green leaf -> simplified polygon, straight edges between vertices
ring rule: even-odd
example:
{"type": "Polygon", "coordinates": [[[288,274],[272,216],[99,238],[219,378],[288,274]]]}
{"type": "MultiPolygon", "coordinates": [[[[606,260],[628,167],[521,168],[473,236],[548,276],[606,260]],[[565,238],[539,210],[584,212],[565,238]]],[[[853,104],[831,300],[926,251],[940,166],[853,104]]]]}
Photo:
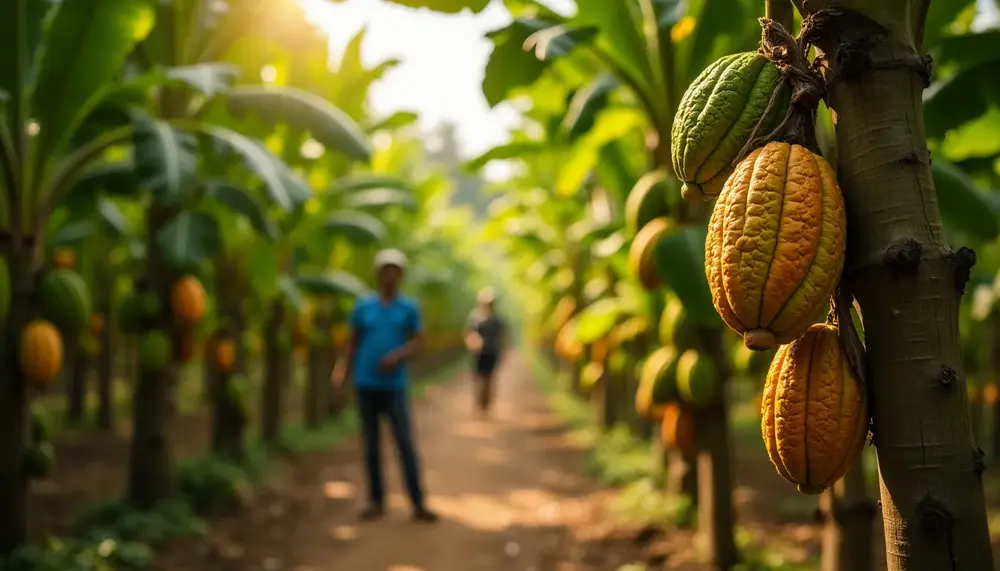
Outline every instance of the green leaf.
{"type": "Polygon", "coordinates": [[[385,175],[357,175],[359,176],[347,177],[338,180],[330,187],[329,192],[336,193],[344,193],[378,188],[395,189],[404,191],[411,194],[414,192],[412,185],[406,180],[397,176],[385,175]]]}
{"type": "Polygon", "coordinates": [[[312,196],[312,191],[303,181],[292,173],[284,163],[259,143],[231,130],[216,126],[204,126],[202,132],[242,157],[246,166],[262,179],[273,202],[285,210],[292,210],[312,196]]]}
{"type": "Polygon", "coordinates": [[[303,293],[294,279],[287,274],[283,274],[278,277],[278,286],[279,290],[283,295],[286,300],[290,303],[295,311],[300,311],[304,303],[304,298],[303,293]]]}
{"type": "Polygon", "coordinates": [[[599,27],[601,34],[601,43],[607,46],[607,51],[620,67],[624,70],[644,88],[649,88],[651,75],[650,64],[646,56],[647,51],[640,24],[640,19],[636,5],[633,1],[611,2],[604,0],[577,0],[578,13],[572,22],[587,25],[593,25],[599,27]]]}
{"type": "Polygon", "coordinates": [[[454,14],[467,10],[477,13],[481,12],[489,4],[489,0],[389,0],[389,2],[412,8],[426,8],[438,12],[454,14]]]}
{"type": "Polygon", "coordinates": [[[357,245],[377,243],[384,239],[386,229],[384,225],[378,218],[361,211],[338,211],[329,215],[324,222],[323,229],[326,235],[343,237],[353,244],[357,245]]]}
{"type": "Polygon", "coordinates": [[[536,19],[517,19],[505,27],[485,34],[493,42],[494,46],[486,66],[482,86],[482,91],[490,107],[494,107],[506,98],[508,93],[516,87],[526,86],[534,83],[548,66],[548,62],[540,60],[524,50],[525,43],[532,34],[551,25],[547,22],[536,19]]]}
{"type": "Polygon", "coordinates": [[[714,308],[705,272],[704,264],[706,229],[702,226],[687,226],[670,229],[657,243],[654,256],[657,268],[664,283],[675,292],[695,322],[706,327],[717,327],[722,323],[714,308]]]}
{"type": "Polygon", "coordinates": [[[357,298],[366,295],[370,290],[362,280],[353,274],[342,270],[334,270],[323,273],[301,275],[296,280],[297,286],[304,292],[315,295],[347,295],[357,298]]]}
{"type": "Polygon", "coordinates": [[[949,129],[955,128],[984,114],[991,105],[1000,104],[1000,60],[995,60],[961,70],[947,79],[934,83],[923,94],[926,135],[930,138],[941,139],[949,129]]]}
{"type": "Polygon", "coordinates": [[[210,62],[208,63],[201,63],[189,66],[171,67],[162,70],[163,76],[169,81],[181,83],[200,93],[210,97],[229,89],[239,73],[239,68],[231,64],[219,62],[210,62]]]}
{"type": "Polygon", "coordinates": [[[538,31],[530,35],[523,44],[523,50],[533,50],[536,58],[543,61],[567,55],[581,44],[590,42],[597,36],[598,28],[594,26],[575,27],[563,24],[559,24],[538,31]]]}
{"type": "Polygon", "coordinates": [[[601,73],[591,82],[576,92],[570,102],[569,107],[562,121],[562,128],[569,132],[570,139],[574,140],[592,128],[595,122],[597,113],[607,105],[609,94],[619,85],[617,79],[607,73],[601,73]]]}
{"type": "Polygon", "coordinates": [[[193,186],[197,167],[196,142],[193,136],[175,129],[165,122],[152,119],[143,119],[136,122],[134,134],[134,157],[137,179],[151,191],[155,200],[161,203],[171,205],[179,204],[191,191],[193,186]]]}
{"type": "Polygon", "coordinates": [[[391,206],[399,206],[408,209],[412,209],[416,207],[416,202],[411,194],[403,190],[388,188],[372,188],[352,193],[343,199],[342,204],[344,207],[353,209],[374,208],[379,208],[391,206]]]}
{"type": "Polygon", "coordinates": [[[955,230],[982,241],[992,241],[998,237],[998,210],[988,195],[977,188],[971,179],[961,169],[935,155],[932,159],[932,172],[941,214],[945,224],[955,230]]]}
{"type": "Polygon", "coordinates": [[[31,80],[32,68],[43,28],[43,23],[52,5],[51,0],[23,0],[24,14],[22,18],[18,11],[18,3],[12,0],[0,3],[0,112],[4,112],[4,100],[10,97],[17,88],[24,90],[27,83],[31,80]],[[18,45],[17,25],[23,19],[26,36],[24,46],[18,45]]]}
{"type": "Polygon", "coordinates": [[[575,316],[576,324],[576,339],[580,342],[586,344],[593,343],[607,336],[622,317],[623,309],[619,300],[615,298],[605,298],[598,300],[584,308],[575,316]]]}
{"type": "Polygon", "coordinates": [[[282,86],[242,86],[231,89],[226,95],[228,108],[235,115],[252,114],[271,124],[283,123],[296,129],[310,132],[314,138],[331,151],[338,151],[353,159],[368,162],[371,157],[371,150],[363,132],[357,124],[336,106],[321,97],[297,88],[282,86]]]}
{"type": "Polygon", "coordinates": [[[548,144],[541,141],[519,141],[501,145],[490,149],[479,156],[467,162],[463,165],[463,169],[472,172],[478,171],[494,160],[503,160],[519,158],[525,158],[541,152],[547,148],[548,144]]]}
{"type": "Polygon", "coordinates": [[[131,229],[125,217],[118,207],[112,200],[103,197],[98,201],[97,210],[99,217],[105,228],[113,238],[120,239],[131,234],[131,229]]]}
{"type": "Polygon", "coordinates": [[[675,58],[678,71],[677,78],[682,88],[686,88],[695,77],[712,62],[722,56],[727,54],[756,49],[761,37],[761,30],[754,16],[763,15],[759,0],[689,0],[687,14],[696,22],[694,31],[676,47],[675,58]]]}
{"type": "Polygon", "coordinates": [[[972,159],[986,159],[990,161],[1000,153],[1000,139],[997,135],[1000,131],[1000,108],[991,107],[986,114],[947,133],[939,148],[944,157],[948,160],[955,163],[972,159]]]}
{"type": "Polygon", "coordinates": [[[43,164],[55,156],[100,98],[102,89],[118,76],[127,56],[153,27],[154,13],[151,0],[63,0],[48,22],[38,63],[36,82],[31,93],[32,114],[41,127],[35,145],[35,154],[43,164]]]}
{"type": "Polygon", "coordinates": [[[389,116],[375,122],[370,125],[365,126],[364,131],[367,133],[372,133],[383,130],[397,130],[415,123],[418,119],[417,113],[410,111],[397,111],[389,116]]]}
{"type": "Polygon", "coordinates": [[[206,184],[205,195],[246,218],[257,232],[272,241],[278,238],[279,232],[275,224],[268,216],[265,210],[246,190],[231,183],[217,181],[206,184]]]}
{"type": "Polygon", "coordinates": [[[216,220],[206,213],[191,211],[182,211],[161,228],[156,238],[162,254],[167,264],[177,269],[189,269],[211,259],[217,251],[220,243],[219,227],[216,220]]]}
{"type": "Polygon", "coordinates": [[[122,161],[120,162],[108,162],[95,164],[83,172],[76,178],[65,197],[68,203],[73,204],[94,199],[102,192],[112,195],[132,195],[140,188],[135,173],[135,165],[130,161],[122,161]]]}
{"type": "Polygon", "coordinates": [[[52,242],[54,246],[65,246],[78,244],[94,234],[94,226],[92,221],[84,219],[70,222],[62,225],[58,227],[52,237],[52,242]]]}
{"type": "Polygon", "coordinates": [[[573,151],[569,158],[560,165],[556,183],[556,191],[563,197],[571,196],[579,190],[597,165],[600,158],[600,152],[603,147],[622,138],[645,123],[645,118],[637,108],[616,107],[605,109],[598,114],[595,125],[587,134],[576,141],[573,146],[573,151]]]}
{"type": "Polygon", "coordinates": [[[942,1],[941,0],[929,2],[928,13],[925,21],[924,38],[924,46],[928,48],[935,46],[942,40],[948,26],[955,21],[962,12],[975,2],[975,0],[952,0],[942,1]]]}

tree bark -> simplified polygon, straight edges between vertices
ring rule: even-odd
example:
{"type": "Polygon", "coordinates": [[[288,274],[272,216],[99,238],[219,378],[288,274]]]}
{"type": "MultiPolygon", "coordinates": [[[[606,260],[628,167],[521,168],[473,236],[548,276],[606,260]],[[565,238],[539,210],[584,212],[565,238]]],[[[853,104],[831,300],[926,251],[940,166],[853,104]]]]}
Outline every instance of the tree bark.
{"type": "MultiPolygon", "coordinates": [[[[211,435],[210,439],[212,451],[216,455],[239,461],[246,457],[246,450],[244,444],[244,434],[247,423],[245,403],[241,402],[238,387],[231,386],[237,376],[233,372],[221,370],[216,363],[216,355],[205,355],[205,360],[208,364],[211,407],[211,435]]],[[[215,341],[211,346],[216,347],[223,340],[234,341],[232,331],[220,331],[215,333],[215,341]]],[[[238,357],[233,371],[240,371],[238,357]]]]}
{"type": "Polygon", "coordinates": [[[827,13],[824,25],[815,31],[814,43],[826,57],[827,100],[834,114],[838,151],[837,172],[846,203],[849,234],[844,282],[861,306],[873,399],[874,436],[880,468],[882,509],[889,571],[941,570],[990,571],[993,567],[981,476],[982,459],[972,440],[958,325],[958,303],[973,260],[968,251],[952,251],[943,236],[924,131],[921,94],[925,86],[926,63],[918,52],[927,2],[901,0],[873,3],[808,1],[811,10],[829,4],[838,7],[860,6],[879,19],[877,23],[852,11],[827,13]]]}
{"type": "Polygon", "coordinates": [[[330,337],[331,320],[330,315],[319,310],[314,317],[312,331],[309,341],[305,393],[303,403],[304,409],[303,413],[305,425],[311,429],[319,428],[327,419],[329,396],[329,377],[332,367],[328,366],[332,349],[332,343],[330,337]]]}
{"type": "Polygon", "coordinates": [[[64,335],[65,366],[64,373],[67,383],[67,419],[71,424],[78,425],[82,423],[84,418],[87,387],[87,379],[88,357],[85,350],[81,346],[76,336],[64,335]]]}
{"type": "Polygon", "coordinates": [[[0,557],[8,555],[25,543],[27,536],[28,481],[24,468],[24,455],[28,431],[29,409],[29,399],[27,382],[20,369],[16,342],[24,326],[34,315],[34,277],[37,264],[33,253],[33,244],[27,242],[19,246],[9,247],[6,256],[11,278],[12,298],[9,314],[4,324],[0,348],[2,355],[0,381],[3,385],[0,395],[0,479],[0,557]]]}
{"type": "Polygon", "coordinates": [[[262,440],[266,443],[273,443],[279,437],[282,421],[284,388],[290,363],[289,354],[291,350],[290,343],[282,345],[281,338],[285,330],[286,309],[280,301],[273,301],[270,308],[270,314],[266,322],[263,334],[265,349],[265,373],[262,385],[261,412],[261,430],[262,440]]]}
{"type": "Polygon", "coordinates": [[[114,359],[115,353],[112,338],[113,316],[111,312],[111,304],[110,295],[103,299],[99,311],[103,318],[103,324],[98,337],[99,350],[97,368],[97,378],[98,400],[97,423],[98,428],[105,431],[111,430],[113,425],[114,359]]]}
{"type": "Polygon", "coordinates": [[[824,526],[822,540],[822,550],[821,571],[869,571],[873,570],[872,527],[876,509],[867,494],[864,472],[864,457],[862,457],[848,473],[830,489],[821,495],[819,510],[824,526]]]}

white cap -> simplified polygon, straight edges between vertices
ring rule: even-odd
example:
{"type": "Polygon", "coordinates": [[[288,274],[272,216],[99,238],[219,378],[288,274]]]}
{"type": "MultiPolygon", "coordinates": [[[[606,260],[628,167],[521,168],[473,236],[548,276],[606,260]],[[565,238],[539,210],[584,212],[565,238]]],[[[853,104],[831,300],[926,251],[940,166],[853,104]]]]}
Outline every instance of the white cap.
{"type": "Polygon", "coordinates": [[[406,269],[408,261],[406,255],[401,251],[394,249],[386,249],[377,253],[374,259],[374,264],[377,271],[388,265],[396,266],[402,269],[406,269]]]}
{"type": "Polygon", "coordinates": [[[477,295],[477,299],[478,303],[483,304],[488,304],[494,302],[496,297],[493,288],[487,287],[480,290],[477,295]]]}

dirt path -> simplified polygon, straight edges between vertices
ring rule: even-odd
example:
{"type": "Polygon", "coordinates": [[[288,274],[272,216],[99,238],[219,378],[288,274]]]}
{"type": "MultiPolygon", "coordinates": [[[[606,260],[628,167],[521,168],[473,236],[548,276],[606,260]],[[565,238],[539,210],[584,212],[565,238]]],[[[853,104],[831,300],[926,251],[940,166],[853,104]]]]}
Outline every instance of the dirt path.
{"type": "Polygon", "coordinates": [[[602,493],[581,479],[583,452],[568,443],[557,419],[548,411],[545,398],[530,378],[526,361],[514,353],[500,366],[495,407],[487,419],[475,413],[469,377],[465,374],[446,384],[429,388],[426,399],[415,406],[414,417],[431,506],[443,519],[432,526],[411,523],[391,440],[383,429],[389,513],[381,522],[359,524],[354,517],[365,496],[357,441],[349,442],[332,451],[298,460],[280,481],[266,487],[240,516],[214,523],[210,539],[198,546],[179,547],[163,557],[158,568],[169,569],[336,571],[358,570],[373,571],[549,571],[579,568],[556,565],[565,558],[570,537],[596,520],[602,493]]]}

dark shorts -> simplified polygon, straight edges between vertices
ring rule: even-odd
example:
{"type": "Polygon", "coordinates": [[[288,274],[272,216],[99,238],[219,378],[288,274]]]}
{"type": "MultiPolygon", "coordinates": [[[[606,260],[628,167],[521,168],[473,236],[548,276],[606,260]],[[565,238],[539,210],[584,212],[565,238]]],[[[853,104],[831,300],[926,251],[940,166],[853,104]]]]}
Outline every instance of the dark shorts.
{"type": "Polygon", "coordinates": [[[498,360],[498,354],[483,353],[479,353],[474,357],[473,364],[474,370],[477,375],[484,376],[492,375],[496,367],[498,360]]]}

